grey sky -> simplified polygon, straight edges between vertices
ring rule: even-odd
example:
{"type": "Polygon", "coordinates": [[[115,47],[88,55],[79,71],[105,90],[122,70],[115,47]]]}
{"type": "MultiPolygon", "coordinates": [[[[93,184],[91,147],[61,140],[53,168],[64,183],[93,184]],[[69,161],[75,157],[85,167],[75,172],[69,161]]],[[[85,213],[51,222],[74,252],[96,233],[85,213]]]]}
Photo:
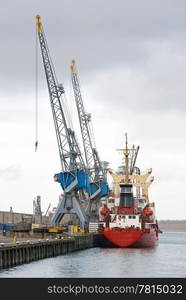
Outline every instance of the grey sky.
{"type": "MultiPolygon", "coordinates": [[[[151,200],[156,202],[158,218],[186,218],[185,205],[185,196],[186,192],[185,179],[186,156],[185,152],[186,144],[185,136],[186,98],[186,2],[173,0],[157,1],[150,0],[142,1],[128,1],[118,0],[114,1],[96,0],[33,1],[14,0],[1,4],[0,33],[1,38],[0,77],[1,84],[0,91],[1,106],[0,115],[0,147],[1,151],[0,174],[1,195],[4,201],[0,201],[0,208],[5,210],[12,206],[15,211],[32,211],[32,199],[40,193],[44,210],[51,201],[53,207],[57,203],[60,189],[53,180],[53,174],[60,169],[57,145],[41,58],[39,67],[40,81],[39,126],[39,153],[34,153],[34,118],[35,76],[35,15],[40,14],[59,81],[63,82],[68,96],[73,92],[69,90],[70,80],[69,67],[72,59],[76,58],[85,103],[88,111],[92,113],[96,142],[101,158],[110,161],[110,166],[115,168],[121,159],[115,150],[123,144],[124,132],[128,132],[130,144],[140,144],[139,165],[143,170],[152,167],[155,180],[150,189],[151,200]],[[179,202],[180,211],[176,211],[179,202]]],[[[71,114],[75,118],[75,107],[71,114]]]]}

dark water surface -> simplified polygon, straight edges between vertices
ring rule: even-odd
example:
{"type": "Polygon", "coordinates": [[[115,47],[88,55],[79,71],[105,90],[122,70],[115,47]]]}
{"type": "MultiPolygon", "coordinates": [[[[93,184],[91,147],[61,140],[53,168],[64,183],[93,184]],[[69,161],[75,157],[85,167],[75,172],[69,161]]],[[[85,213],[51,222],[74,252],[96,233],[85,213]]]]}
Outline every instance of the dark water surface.
{"type": "Polygon", "coordinates": [[[165,232],[159,235],[159,243],[156,247],[147,249],[113,248],[93,248],[71,253],[69,254],[46,259],[15,267],[8,270],[0,271],[0,277],[18,277],[22,278],[27,277],[50,277],[67,278],[71,277],[75,278],[82,277],[86,278],[89,277],[97,278],[106,277],[172,277],[182,277],[186,278],[186,232],[165,232]]]}

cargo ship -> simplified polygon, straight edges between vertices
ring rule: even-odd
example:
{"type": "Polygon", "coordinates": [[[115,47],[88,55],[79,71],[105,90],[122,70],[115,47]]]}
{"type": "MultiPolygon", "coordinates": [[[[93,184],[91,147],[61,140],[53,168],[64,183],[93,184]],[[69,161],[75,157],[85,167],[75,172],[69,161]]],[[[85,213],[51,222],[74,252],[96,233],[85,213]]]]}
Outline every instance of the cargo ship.
{"type": "Polygon", "coordinates": [[[109,172],[113,180],[113,194],[109,197],[107,201],[103,201],[100,210],[100,220],[98,230],[103,238],[105,245],[120,247],[152,247],[157,244],[159,231],[158,224],[155,214],[155,203],[149,203],[148,189],[155,177],[149,177],[153,169],[150,169],[142,175],[140,169],[136,165],[136,161],[139,149],[140,148],[133,145],[132,149],[128,148],[127,134],[125,134],[125,149],[117,149],[124,154],[124,164],[115,172],[109,168],[109,172]]]}

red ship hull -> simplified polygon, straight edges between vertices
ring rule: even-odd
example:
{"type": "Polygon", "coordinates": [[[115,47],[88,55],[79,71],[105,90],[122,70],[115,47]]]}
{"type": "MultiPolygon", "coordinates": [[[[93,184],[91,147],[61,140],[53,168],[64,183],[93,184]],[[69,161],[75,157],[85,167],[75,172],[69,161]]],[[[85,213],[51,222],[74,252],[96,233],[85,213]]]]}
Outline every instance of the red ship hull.
{"type": "Polygon", "coordinates": [[[125,231],[105,230],[103,234],[107,241],[111,242],[114,245],[118,247],[140,247],[138,248],[145,247],[152,247],[156,245],[158,239],[158,235],[156,229],[152,228],[150,229],[142,230],[138,231],[134,230],[134,231],[125,231]]]}

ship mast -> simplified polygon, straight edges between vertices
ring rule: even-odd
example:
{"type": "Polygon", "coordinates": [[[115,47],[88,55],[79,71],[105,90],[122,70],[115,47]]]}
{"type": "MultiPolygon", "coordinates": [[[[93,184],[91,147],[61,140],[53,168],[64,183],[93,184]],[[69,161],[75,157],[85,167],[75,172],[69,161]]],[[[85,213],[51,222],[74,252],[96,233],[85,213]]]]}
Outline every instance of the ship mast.
{"type": "Polygon", "coordinates": [[[127,133],[125,133],[125,148],[123,149],[117,149],[117,151],[123,152],[125,161],[124,163],[123,170],[123,174],[114,172],[112,169],[108,169],[109,174],[112,176],[114,185],[115,185],[114,190],[115,197],[118,198],[120,193],[120,189],[122,185],[131,185],[131,183],[133,187],[140,188],[142,189],[142,195],[146,200],[148,204],[148,191],[149,187],[155,178],[151,176],[149,180],[147,180],[152,171],[152,169],[147,170],[147,172],[143,174],[140,174],[140,171],[135,165],[139,149],[138,145],[136,149],[134,145],[133,145],[132,149],[128,149],[128,142],[127,133]],[[135,169],[136,167],[139,171],[139,173],[135,173],[135,169]]]}
{"type": "Polygon", "coordinates": [[[130,183],[129,176],[130,175],[129,172],[129,158],[130,150],[132,149],[128,149],[128,142],[127,133],[125,133],[125,148],[123,149],[117,149],[117,151],[122,151],[124,155],[125,161],[125,163],[123,167],[124,169],[124,175],[125,173],[124,181],[122,183],[130,184],[128,183],[130,183]]]}
{"type": "Polygon", "coordinates": [[[129,167],[128,169],[129,163],[129,153],[128,144],[127,133],[125,133],[125,148],[123,152],[125,157],[125,165],[124,169],[125,167],[124,171],[126,172],[124,172],[126,176],[125,177],[125,183],[127,183],[128,185],[129,181],[129,167]]]}

